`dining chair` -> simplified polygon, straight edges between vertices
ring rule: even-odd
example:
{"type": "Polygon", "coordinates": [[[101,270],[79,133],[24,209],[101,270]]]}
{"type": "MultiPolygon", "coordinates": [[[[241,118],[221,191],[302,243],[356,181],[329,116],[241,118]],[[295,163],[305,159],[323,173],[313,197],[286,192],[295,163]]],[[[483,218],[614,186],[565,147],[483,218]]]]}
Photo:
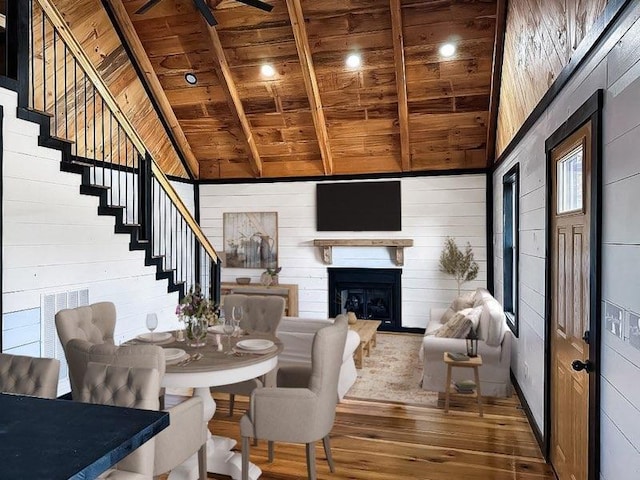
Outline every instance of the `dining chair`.
{"type": "Polygon", "coordinates": [[[115,305],[111,302],[99,302],[91,305],[78,307],[71,309],[63,309],[56,313],[55,318],[56,329],[63,348],[64,349],[68,341],[74,338],[78,338],[86,340],[94,344],[101,344],[103,343],[114,344],[114,333],[116,321],[116,312],[115,305]]]}
{"type": "Polygon", "coordinates": [[[90,362],[124,366],[132,366],[158,369],[161,379],[164,374],[166,367],[163,349],[156,345],[147,344],[141,345],[126,345],[118,346],[107,343],[101,343],[95,344],[80,338],[73,338],[66,343],[64,351],[68,366],[73,399],[77,400],[80,388],[85,377],[87,367],[90,362]]]}
{"type": "MultiPolygon", "coordinates": [[[[231,318],[234,306],[242,306],[243,314],[240,324],[241,329],[254,333],[265,333],[274,335],[283,317],[285,308],[285,301],[282,297],[268,296],[250,296],[238,294],[230,294],[225,296],[223,307],[226,319],[231,318]]],[[[264,380],[256,378],[238,383],[210,388],[212,392],[229,393],[229,416],[233,416],[235,401],[235,395],[241,395],[249,397],[254,389],[264,386],[264,380]]]]}
{"type": "Polygon", "coordinates": [[[250,452],[249,438],[268,440],[268,453],[269,461],[273,461],[274,441],[306,444],[307,470],[309,480],[316,480],[315,455],[315,442],[322,439],[330,471],[334,473],[334,465],[330,449],[329,434],[333,426],[338,398],[337,390],[339,374],[348,328],[348,321],[346,315],[339,315],[333,324],[316,331],[312,346],[312,367],[284,367],[278,370],[276,388],[258,388],[253,391],[248,412],[243,415],[240,422],[242,441],[242,480],[248,480],[248,469],[250,452]]]}
{"type": "Polygon", "coordinates": [[[25,356],[0,353],[0,392],[26,395],[47,398],[56,398],[60,367],[60,361],[52,358],[40,358],[25,356]]]}
{"type": "MultiPolygon", "coordinates": [[[[114,480],[141,480],[152,476],[156,478],[180,465],[197,452],[199,480],[206,480],[206,445],[207,437],[203,415],[203,407],[202,398],[193,397],[167,410],[171,418],[169,426],[118,463],[115,469],[110,469],[98,478],[114,480]]],[[[79,397],[79,401],[124,407],[158,410],[159,406],[158,393],[162,376],[157,369],[134,366],[111,365],[100,363],[90,362],[87,367],[79,397]]],[[[157,347],[161,351],[157,353],[164,360],[164,353],[161,348],[157,347]]]]}

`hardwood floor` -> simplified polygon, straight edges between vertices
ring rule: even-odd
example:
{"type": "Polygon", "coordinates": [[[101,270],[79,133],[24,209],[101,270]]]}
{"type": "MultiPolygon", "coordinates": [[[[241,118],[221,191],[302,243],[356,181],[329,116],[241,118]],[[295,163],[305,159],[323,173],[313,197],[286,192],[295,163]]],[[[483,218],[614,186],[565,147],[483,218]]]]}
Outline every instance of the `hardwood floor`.
{"type": "MultiPolygon", "coordinates": [[[[318,480],[551,480],[555,478],[551,468],[544,461],[525,415],[516,396],[506,399],[489,399],[485,401],[485,417],[480,419],[473,398],[452,398],[451,412],[444,415],[442,395],[437,408],[433,408],[373,401],[346,399],[338,405],[331,441],[336,473],[330,474],[320,441],[316,448],[318,480]]],[[[267,441],[261,441],[257,447],[252,447],[250,459],[263,470],[261,480],[283,480],[306,479],[306,462],[304,445],[275,443],[275,461],[270,465],[267,460],[267,441]]],[[[248,403],[239,396],[236,401],[236,412],[233,417],[228,417],[228,403],[224,395],[216,396],[218,408],[209,426],[214,433],[240,440],[238,422],[248,403]]],[[[210,479],[227,479],[230,477],[209,474],[210,479]]]]}

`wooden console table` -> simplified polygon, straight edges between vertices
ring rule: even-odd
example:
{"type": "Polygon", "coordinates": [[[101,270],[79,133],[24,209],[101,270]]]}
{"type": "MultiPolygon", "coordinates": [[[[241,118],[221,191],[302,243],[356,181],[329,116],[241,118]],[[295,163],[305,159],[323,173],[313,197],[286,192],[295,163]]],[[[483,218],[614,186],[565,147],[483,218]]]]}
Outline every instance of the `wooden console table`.
{"type": "Polygon", "coordinates": [[[382,322],[377,320],[368,320],[358,319],[355,324],[349,325],[350,328],[358,333],[360,337],[360,343],[355,352],[354,353],[356,368],[362,369],[363,365],[363,360],[365,355],[370,357],[371,350],[376,344],[376,336],[378,327],[380,326],[382,322]]]}
{"type": "Polygon", "coordinates": [[[221,287],[221,301],[224,302],[224,296],[228,294],[259,295],[265,296],[270,295],[280,296],[285,299],[285,316],[298,316],[298,285],[292,284],[284,284],[265,286],[258,284],[241,285],[236,283],[227,282],[229,283],[222,282],[221,287]]]}

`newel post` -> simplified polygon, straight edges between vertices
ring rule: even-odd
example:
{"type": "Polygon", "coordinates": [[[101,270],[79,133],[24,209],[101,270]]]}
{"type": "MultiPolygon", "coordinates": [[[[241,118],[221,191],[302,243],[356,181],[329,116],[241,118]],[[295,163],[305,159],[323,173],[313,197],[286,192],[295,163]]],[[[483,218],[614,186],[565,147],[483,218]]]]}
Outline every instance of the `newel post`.
{"type": "Polygon", "coordinates": [[[152,159],[147,152],[144,157],[139,156],[139,163],[138,170],[139,172],[138,187],[139,200],[138,205],[138,211],[140,227],[139,239],[151,241],[152,234],[153,212],[152,183],[152,159]]]}

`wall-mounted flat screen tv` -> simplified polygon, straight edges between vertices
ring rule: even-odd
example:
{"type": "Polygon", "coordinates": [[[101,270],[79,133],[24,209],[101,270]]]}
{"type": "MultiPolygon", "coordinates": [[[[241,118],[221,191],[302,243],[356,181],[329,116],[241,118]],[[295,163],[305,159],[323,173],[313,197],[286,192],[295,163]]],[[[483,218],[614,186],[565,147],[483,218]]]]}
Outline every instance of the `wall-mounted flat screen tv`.
{"type": "Polygon", "coordinates": [[[363,182],[321,183],[317,184],[317,231],[401,231],[401,202],[400,181],[386,181],[384,182],[363,182]]]}

